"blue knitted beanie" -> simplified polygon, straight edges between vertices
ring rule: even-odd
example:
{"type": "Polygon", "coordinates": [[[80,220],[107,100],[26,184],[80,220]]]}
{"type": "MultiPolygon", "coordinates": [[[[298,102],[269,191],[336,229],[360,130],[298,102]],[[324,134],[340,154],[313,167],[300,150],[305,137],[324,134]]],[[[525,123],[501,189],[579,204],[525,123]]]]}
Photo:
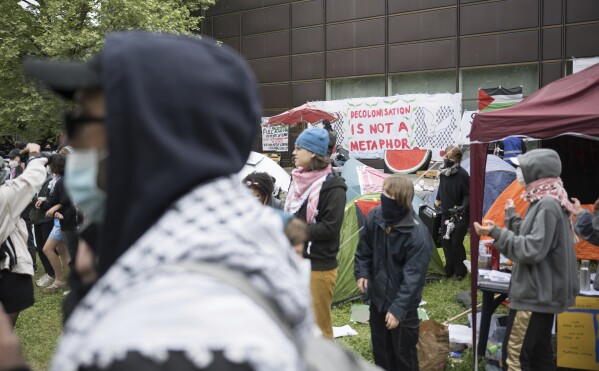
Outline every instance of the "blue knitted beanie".
{"type": "Polygon", "coordinates": [[[296,146],[307,150],[316,154],[320,156],[326,156],[329,143],[329,133],[325,129],[319,128],[310,128],[303,131],[298,137],[295,143],[296,146]]]}

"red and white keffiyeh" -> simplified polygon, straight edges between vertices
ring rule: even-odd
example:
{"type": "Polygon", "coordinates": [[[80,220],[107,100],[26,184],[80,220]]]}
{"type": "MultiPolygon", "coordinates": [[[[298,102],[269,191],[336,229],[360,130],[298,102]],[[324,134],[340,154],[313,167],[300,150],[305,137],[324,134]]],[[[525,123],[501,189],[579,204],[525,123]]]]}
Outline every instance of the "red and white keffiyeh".
{"type": "Polygon", "coordinates": [[[318,205],[321,188],[328,175],[332,173],[332,168],[329,164],[325,169],[312,171],[307,171],[300,167],[296,169],[292,170],[292,182],[286,200],[284,210],[295,215],[307,200],[306,220],[307,224],[313,224],[318,213],[318,205]]]}
{"type": "Polygon", "coordinates": [[[544,197],[552,197],[559,201],[562,207],[567,211],[570,216],[573,212],[573,204],[569,201],[567,193],[563,186],[562,179],[558,177],[556,178],[543,178],[526,185],[526,190],[522,193],[521,198],[526,201],[531,202],[537,201],[544,197]]]}

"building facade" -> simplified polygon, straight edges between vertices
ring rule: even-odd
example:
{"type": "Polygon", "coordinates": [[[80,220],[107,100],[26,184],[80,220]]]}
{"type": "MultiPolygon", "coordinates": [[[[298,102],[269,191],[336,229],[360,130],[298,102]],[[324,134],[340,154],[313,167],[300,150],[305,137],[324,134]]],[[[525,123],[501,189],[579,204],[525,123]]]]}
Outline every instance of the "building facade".
{"type": "Polygon", "coordinates": [[[599,56],[599,1],[594,0],[267,0],[218,0],[216,5],[206,10],[201,33],[213,37],[237,50],[247,59],[257,75],[263,100],[264,116],[271,116],[309,101],[413,93],[463,93],[463,109],[477,109],[478,88],[502,86],[507,87],[522,86],[525,96],[571,72],[573,58],[599,56]]]}

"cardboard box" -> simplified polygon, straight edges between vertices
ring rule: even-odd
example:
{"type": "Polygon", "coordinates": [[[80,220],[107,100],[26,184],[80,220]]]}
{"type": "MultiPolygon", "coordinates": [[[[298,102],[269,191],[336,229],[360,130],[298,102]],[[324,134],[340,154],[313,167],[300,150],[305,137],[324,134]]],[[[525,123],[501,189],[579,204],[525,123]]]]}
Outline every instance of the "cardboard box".
{"type": "Polygon", "coordinates": [[[565,367],[589,370],[599,370],[599,297],[584,297],[580,296],[576,298],[576,305],[563,313],[557,315],[557,361],[558,367],[565,367]]]}

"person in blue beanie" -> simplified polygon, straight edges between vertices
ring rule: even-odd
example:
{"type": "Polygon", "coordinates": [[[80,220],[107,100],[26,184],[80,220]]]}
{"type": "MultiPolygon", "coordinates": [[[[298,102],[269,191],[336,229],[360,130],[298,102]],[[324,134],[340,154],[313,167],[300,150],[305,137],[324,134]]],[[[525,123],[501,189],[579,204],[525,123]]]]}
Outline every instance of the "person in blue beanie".
{"type": "Polygon", "coordinates": [[[285,204],[284,210],[304,221],[308,224],[309,232],[308,242],[304,246],[304,257],[311,260],[311,275],[310,286],[312,301],[316,322],[325,337],[333,338],[330,310],[336,281],[337,267],[336,257],[339,250],[339,235],[343,217],[345,204],[345,194],[347,187],[343,179],[333,172],[330,164],[328,148],[329,144],[329,133],[323,128],[311,128],[305,130],[298,136],[293,153],[295,168],[292,172],[292,180],[285,204]]]}

